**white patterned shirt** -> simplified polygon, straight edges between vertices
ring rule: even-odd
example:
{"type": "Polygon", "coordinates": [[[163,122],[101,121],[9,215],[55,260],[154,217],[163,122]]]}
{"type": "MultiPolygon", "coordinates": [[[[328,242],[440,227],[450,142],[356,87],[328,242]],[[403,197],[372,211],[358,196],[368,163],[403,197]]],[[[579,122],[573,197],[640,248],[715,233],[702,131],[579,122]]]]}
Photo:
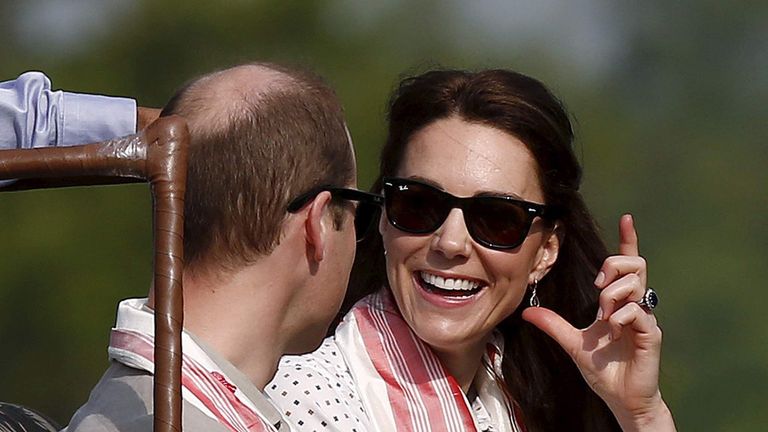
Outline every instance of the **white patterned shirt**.
{"type": "MultiPolygon", "coordinates": [[[[284,417],[298,431],[332,431],[357,432],[376,431],[375,427],[371,426],[355,383],[333,336],[325,339],[319,348],[312,353],[296,356],[284,356],[281,360],[274,378],[265,388],[265,392],[282,413],[284,417]]],[[[471,403],[474,416],[482,432],[493,432],[497,430],[492,423],[491,417],[479,398],[474,398],[471,403]]]]}

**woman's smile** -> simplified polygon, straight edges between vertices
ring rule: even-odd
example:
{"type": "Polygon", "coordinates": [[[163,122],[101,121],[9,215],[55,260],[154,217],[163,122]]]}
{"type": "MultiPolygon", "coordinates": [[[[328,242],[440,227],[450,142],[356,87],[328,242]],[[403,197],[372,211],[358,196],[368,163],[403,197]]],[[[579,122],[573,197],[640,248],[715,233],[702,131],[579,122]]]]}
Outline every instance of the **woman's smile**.
{"type": "Polygon", "coordinates": [[[414,284],[421,289],[419,291],[426,300],[436,306],[449,308],[466,306],[477,300],[488,286],[487,282],[456,275],[450,275],[422,270],[423,271],[414,272],[413,276],[414,284]]]}

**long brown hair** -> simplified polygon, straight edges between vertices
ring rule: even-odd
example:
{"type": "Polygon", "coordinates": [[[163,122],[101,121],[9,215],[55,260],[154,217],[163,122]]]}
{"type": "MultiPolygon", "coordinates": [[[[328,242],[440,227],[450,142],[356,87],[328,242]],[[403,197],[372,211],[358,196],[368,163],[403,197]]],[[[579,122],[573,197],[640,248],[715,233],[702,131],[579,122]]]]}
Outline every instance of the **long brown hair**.
{"type": "MultiPolygon", "coordinates": [[[[410,139],[416,132],[435,121],[451,116],[458,116],[466,121],[481,123],[507,132],[523,141],[538,163],[540,180],[547,203],[564,209],[558,223],[558,232],[562,239],[558,258],[548,275],[539,282],[537,293],[542,304],[558,313],[575,326],[581,328],[590,324],[596,316],[598,292],[592,283],[608,252],[579,191],[582,170],[573,150],[573,131],[567,113],[562,104],[542,83],[530,77],[507,70],[488,70],[477,72],[442,70],[428,72],[402,81],[390,100],[388,119],[388,137],[381,154],[380,174],[371,190],[380,191],[382,176],[395,176],[410,139]]],[[[521,408],[528,431],[620,430],[613,416],[604,403],[590,390],[572,361],[560,347],[546,335],[521,318],[521,307],[498,326],[505,338],[504,377],[509,392],[521,408]]],[[[387,285],[381,236],[374,232],[359,246],[345,307],[349,308],[356,300],[387,285]]]]}

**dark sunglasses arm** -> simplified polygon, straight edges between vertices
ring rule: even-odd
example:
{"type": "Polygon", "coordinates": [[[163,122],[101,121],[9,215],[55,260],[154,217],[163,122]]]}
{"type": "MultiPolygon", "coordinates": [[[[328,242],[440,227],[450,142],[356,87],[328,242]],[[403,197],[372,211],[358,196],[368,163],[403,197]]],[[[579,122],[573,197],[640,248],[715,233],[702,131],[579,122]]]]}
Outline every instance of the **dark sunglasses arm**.
{"type": "Polygon", "coordinates": [[[290,202],[286,210],[291,213],[295,213],[305,206],[308,202],[325,189],[323,188],[314,188],[298,196],[290,202]]]}
{"type": "Polygon", "coordinates": [[[537,208],[538,217],[539,216],[542,218],[547,220],[554,221],[559,218],[564,214],[563,210],[560,206],[546,205],[542,205],[537,208]]]}
{"type": "Polygon", "coordinates": [[[327,190],[331,192],[335,196],[344,199],[361,202],[366,204],[383,205],[384,199],[382,195],[372,193],[359,190],[342,188],[328,188],[327,190]]]}
{"type": "Polygon", "coordinates": [[[383,197],[380,195],[358,190],[326,186],[320,186],[312,189],[300,195],[290,202],[287,208],[288,212],[293,213],[297,212],[316,196],[323,191],[328,191],[334,196],[344,199],[356,201],[363,203],[379,205],[383,205],[383,197]]]}

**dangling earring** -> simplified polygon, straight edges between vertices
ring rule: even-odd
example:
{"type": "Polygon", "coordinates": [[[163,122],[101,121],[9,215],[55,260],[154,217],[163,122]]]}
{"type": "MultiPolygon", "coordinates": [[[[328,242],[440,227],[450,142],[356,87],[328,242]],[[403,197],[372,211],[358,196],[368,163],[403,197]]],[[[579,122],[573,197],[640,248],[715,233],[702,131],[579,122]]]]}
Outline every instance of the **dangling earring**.
{"type": "Polygon", "coordinates": [[[528,287],[531,291],[531,295],[529,301],[529,305],[532,307],[538,307],[540,306],[540,302],[537,296],[537,293],[538,279],[535,278],[533,284],[528,287]]]}

